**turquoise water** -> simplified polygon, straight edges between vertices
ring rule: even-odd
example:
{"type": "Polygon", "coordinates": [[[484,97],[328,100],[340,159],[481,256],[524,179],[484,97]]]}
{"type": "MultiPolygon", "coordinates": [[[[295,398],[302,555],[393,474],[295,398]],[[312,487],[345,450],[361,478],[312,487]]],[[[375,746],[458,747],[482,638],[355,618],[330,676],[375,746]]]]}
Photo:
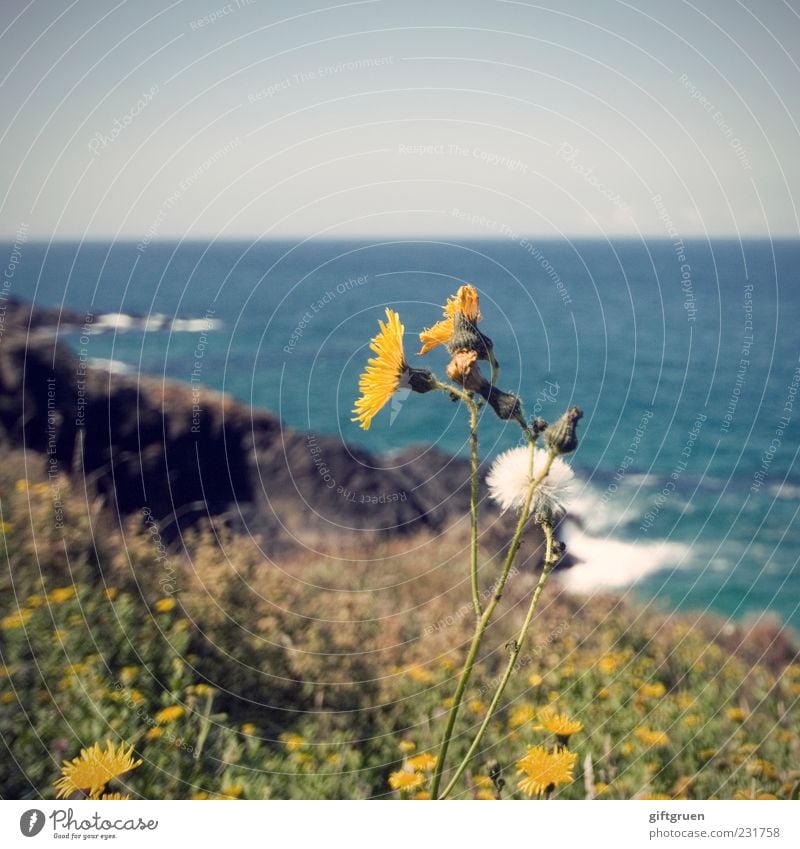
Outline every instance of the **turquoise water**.
{"type": "MultiPolygon", "coordinates": [[[[390,452],[413,443],[433,443],[450,452],[465,452],[464,412],[440,396],[399,397],[364,434],[349,419],[369,341],[386,306],[397,308],[406,326],[406,352],[417,351],[416,332],[437,320],[445,298],[465,281],[480,289],[485,332],[492,336],[501,365],[501,385],[523,396],[527,410],[551,418],[576,402],[585,409],[580,446],[573,460],[579,479],[573,510],[583,523],[567,529],[568,544],[587,561],[569,580],[577,587],[634,585],[637,595],[668,606],[715,611],[739,618],[771,611],[800,626],[799,536],[795,529],[800,493],[797,386],[800,379],[800,241],[593,242],[492,240],[451,243],[444,241],[171,244],[154,242],[141,252],[135,244],[25,244],[11,292],[45,306],[152,317],[150,326],[92,334],[85,348],[91,358],[117,361],[136,371],[187,381],[193,378],[255,406],[271,408],[293,427],[332,434],[375,451],[390,452]],[[190,319],[211,318],[172,331],[153,314],[190,319]]],[[[518,431],[485,418],[481,452],[488,457],[516,443],[518,431]]],[[[425,358],[441,375],[447,358],[438,350],[425,358]]],[[[79,334],[68,336],[79,347],[79,334]]]]}

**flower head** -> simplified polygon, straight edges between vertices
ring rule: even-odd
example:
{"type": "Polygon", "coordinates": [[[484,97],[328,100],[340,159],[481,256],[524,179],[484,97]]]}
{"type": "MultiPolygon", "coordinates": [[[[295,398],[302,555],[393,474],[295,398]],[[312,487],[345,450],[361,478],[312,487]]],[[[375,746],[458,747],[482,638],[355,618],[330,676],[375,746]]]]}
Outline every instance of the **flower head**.
{"type": "Polygon", "coordinates": [[[389,779],[389,784],[391,789],[405,791],[415,790],[423,786],[426,780],[424,776],[417,772],[399,771],[390,774],[389,779]]]}
{"type": "Polygon", "coordinates": [[[414,771],[421,771],[423,772],[432,770],[438,759],[433,755],[429,753],[421,753],[408,759],[407,766],[414,771]]]}
{"type": "MultiPolygon", "coordinates": [[[[512,508],[519,510],[523,507],[531,480],[530,473],[530,449],[525,446],[519,446],[503,453],[496,458],[487,477],[491,497],[505,510],[512,508]]],[[[564,511],[563,501],[569,491],[574,475],[571,468],[563,461],[556,457],[553,461],[548,474],[539,484],[534,492],[530,508],[532,513],[549,512],[556,516],[563,515],[564,511]]],[[[548,452],[543,449],[534,449],[533,475],[535,479],[543,470],[547,461],[548,452]]]]}
{"type": "Polygon", "coordinates": [[[558,786],[573,781],[573,770],[577,755],[564,749],[554,752],[550,752],[540,745],[529,749],[526,755],[516,763],[519,772],[524,776],[518,783],[519,789],[528,796],[540,796],[558,786]]]}
{"type": "Polygon", "coordinates": [[[448,299],[443,309],[444,319],[420,333],[422,348],[419,353],[423,355],[439,345],[445,345],[453,338],[455,331],[455,315],[461,313],[470,323],[475,324],[481,320],[478,291],[471,285],[464,285],[459,288],[456,294],[448,299]]]}
{"type": "Polygon", "coordinates": [[[665,746],[669,744],[669,738],[665,731],[653,730],[643,726],[639,726],[634,732],[641,742],[648,746],[655,747],[665,746]]]}
{"type": "Polygon", "coordinates": [[[155,612],[160,613],[167,613],[171,611],[175,608],[177,603],[175,599],[171,597],[167,597],[158,600],[155,602],[154,607],[155,612]]]}
{"type": "Polygon", "coordinates": [[[141,765],[142,760],[133,760],[133,747],[126,748],[124,741],[116,749],[111,741],[107,739],[105,752],[97,742],[89,749],[82,749],[79,756],[71,761],[65,761],[62,766],[61,777],[55,783],[58,798],[66,798],[77,791],[86,791],[91,798],[98,798],[109,781],[141,765]]]}
{"type": "Polygon", "coordinates": [[[546,730],[558,737],[560,742],[566,743],[570,736],[581,731],[583,728],[582,722],[575,720],[571,720],[566,713],[558,714],[551,708],[544,708],[539,713],[539,718],[542,725],[546,730]]]}
{"type": "Polygon", "coordinates": [[[179,705],[173,705],[162,709],[155,714],[155,721],[159,724],[167,724],[173,722],[181,717],[184,713],[184,708],[179,705]]]}
{"type": "Polygon", "coordinates": [[[380,331],[371,341],[370,348],[377,356],[369,359],[366,367],[359,380],[359,390],[362,396],[356,401],[353,411],[355,415],[352,421],[357,421],[362,429],[368,430],[372,420],[397,389],[407,368],[403,348],[403,338],[404,328],[397,313],[387,307],[386,312],[387,319],[386,323],[379,321],[380,331]]]}

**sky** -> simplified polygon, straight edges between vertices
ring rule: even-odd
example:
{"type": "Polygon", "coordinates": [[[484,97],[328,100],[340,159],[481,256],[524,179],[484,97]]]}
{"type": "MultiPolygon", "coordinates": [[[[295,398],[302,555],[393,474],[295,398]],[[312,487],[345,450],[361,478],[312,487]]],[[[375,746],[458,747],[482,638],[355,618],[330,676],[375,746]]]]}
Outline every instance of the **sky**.
{"type": "Polygon", "coordinates": [[[3,0],[0,16],[0,104],[4,118],[0,140],[0,237],[158,240],[162,239],[441,236],[477,237],[798,236],[800,175],[800,2],[793,0],[633,2],[582,0],[537,3],[518,0],[363,0],[341,3],[247,0],[102,0],[3,0]]]}

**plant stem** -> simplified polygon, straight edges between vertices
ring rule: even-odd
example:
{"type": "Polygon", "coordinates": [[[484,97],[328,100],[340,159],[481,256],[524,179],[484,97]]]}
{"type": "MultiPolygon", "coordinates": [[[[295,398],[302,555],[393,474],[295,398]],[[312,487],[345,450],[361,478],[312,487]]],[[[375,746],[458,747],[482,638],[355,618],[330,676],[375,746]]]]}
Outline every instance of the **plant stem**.
{"type": "Polygon", "coordinates": [[[478,470],[479,466],[478,449],[478,407],[471,398],[469,403],[470,421],[471,475],[470,509],[471,523],[470,570],[473,606],[476,617],[480,619],[482,612],[478,582],[478,470]]]}
{"type": "MultiPolygon", "coordinates": [[[[472,673],[479,648],[492,616],[500,600],[515,558],[521,543],[522,534],[529,517],[531,504],[535,490],[548,473],[555,455],[551,451],[541,473],[534,478],[531,472],[531,480],[519,518],[503,567],[501,574],[489,603],[477,623],[466,660],[456,688],[434,770],[431,788],[431,799],[436,799],[447,754],[463,696],[472,673]]],[[[535,446],[532,442],[530,446],[532,471],[535,446]]]]}
{"type": "Polygon", "coordinates": [[[445,799],[452,790],[471,760],[481,741],[499,703],[516,664],[524,641],[531,623],[545,584],[557,560],[553,553],[554,536],[552,526],[548,523],[542,523],[546,539],[546,549],[541,576],[533,593],[526,617],[516,640],[512,642],[512,648],[506,668],[480,727],[471,745],[452,778],[444,790],[440,798],[445,799]]]}

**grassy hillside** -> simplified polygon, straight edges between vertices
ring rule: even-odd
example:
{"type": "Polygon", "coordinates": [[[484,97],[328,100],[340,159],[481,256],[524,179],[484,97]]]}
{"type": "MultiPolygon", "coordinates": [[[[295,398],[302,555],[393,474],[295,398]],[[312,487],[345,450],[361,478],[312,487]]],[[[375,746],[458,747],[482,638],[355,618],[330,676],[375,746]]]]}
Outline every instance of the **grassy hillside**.
{"type": "MultiPolygon", "coordinates": [[[[120,527],[99,501],[61,478],[48,481],[20,456],[6,454],[0,466],[0,501],[4,561],[0,581],[0,792],[4,798],[53,797],[62,762],[97,741],[131,744],[144,763],[107,788],[146,798],[345,798],[425,796],[429,759],[412,757],[434,751],[472,626],[465,543],[457,534],[404,541],[369,552],[306,553],[289,563],[266,561],[256,540],[230,536],[210,526],[186,539],[180,551],[167,551],[161,531],[144,513],[120,527]],[[409,772],[408,790],[391,790],[391,773],[409,772]]],[[[737,630],[713,619],[659,614],[598,595],[589,601],[568,597],[554,581],[548,587],[504,704],[457,796],[492,797],[519,797],[515,764],[531,746],[555,742],[541,722],[543,707],[566,713],[584,726],[568,742],[577,759],[573,782],[557,791],[559,797],[797,798],[800,775],[800,669],[786,635],[767,624],[737,630]]],[[[465,750],[507,656],[507,642],[518,627],[535,577],[522,566],[512,578],[474,679],[453,745],[454,764],[465,750]]],[[[488,588],[497,564],[487,559],[480,574],[488,588]]]]}

